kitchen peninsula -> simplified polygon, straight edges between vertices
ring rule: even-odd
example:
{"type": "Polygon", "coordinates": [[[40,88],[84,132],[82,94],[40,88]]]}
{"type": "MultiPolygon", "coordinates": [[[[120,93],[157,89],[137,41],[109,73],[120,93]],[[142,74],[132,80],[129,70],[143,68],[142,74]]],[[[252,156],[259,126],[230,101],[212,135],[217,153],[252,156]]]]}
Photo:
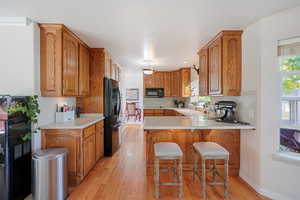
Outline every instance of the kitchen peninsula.
{"type": "MultiPolygon", "coordinates": [[[[196,111],[185,109],[178,109],[174,108],[173,110],[184,115],[182,116],[146,116],[144,119],[144,131],[146,139],[146,145],[147,175],[152,175],[154,163],[154,151],[153,147],[155,142],[175,142],[180,146],[183,152],[183,170],[188,171],[192,170],[194,160],[192,144],[195,142],[206,141],[216,142],[228,150],[230,154],[229,165],[229,175],[238,176],[240,165],[240,130],[245,129],[252,130],[256,127],[249,125],[235,124],[218,122],[206,119],[204,115],[196,111]]],[[[222,161],[217,161],[217,164],[222,165],[222,161]]],[[[163,167],[167,163],[161,163],[163,167]]]]}

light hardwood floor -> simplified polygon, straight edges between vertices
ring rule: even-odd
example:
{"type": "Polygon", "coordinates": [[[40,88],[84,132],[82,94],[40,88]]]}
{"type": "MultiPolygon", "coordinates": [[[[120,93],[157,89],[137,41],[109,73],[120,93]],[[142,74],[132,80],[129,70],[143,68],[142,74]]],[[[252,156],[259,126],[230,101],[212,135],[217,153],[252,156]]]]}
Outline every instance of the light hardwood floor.
{"type": "MultiPolygon", "coordinates": [[[[145,150],[142,126],[137,125],[126,126],[124,130],[122,147],[113,157],[101,159],[85,179],[70,195],[68,199],[71,200],[150,200],[154,199],[153,177],[147,177],[145,167],[145,150]]],[[[230,177],[229,188],[229,199],[234,200],[265,200],[266,198],[261,196],[251,188],[239,177],[230,177]]],[[[190,174],[184,174],[184,199],[191,200],[201,199],[200,189],[200,185],[198,180],[193,184],[190,174]]],[[[223,186],[207,186],[208,200],[223,199],[223,186]]],[[[172,200],[177,199],[177,191],[175,187],[161,187],[161,199],[166,200],[172,200]]],[[[168,176],[161,176],[165,179],[168,176]]]]}

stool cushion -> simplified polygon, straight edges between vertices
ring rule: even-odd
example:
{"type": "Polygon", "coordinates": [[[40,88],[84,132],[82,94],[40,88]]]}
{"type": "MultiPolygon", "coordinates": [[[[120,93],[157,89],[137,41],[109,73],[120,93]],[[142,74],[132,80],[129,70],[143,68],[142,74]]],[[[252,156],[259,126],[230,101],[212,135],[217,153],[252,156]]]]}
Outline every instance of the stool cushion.
{"type": "Polygon", "coordinates": [[[154,146],[154,152],[156,157],[181,157],[183,154],[180,148],[176,143],[166,142],[163,142],[159,143],[155,143],[154,146]]]}
{"type": "Polygon", "coordinates": [[[229,156],[229,152],[224,148],[218,144],[213,142],[196,142],[198,143],[194,143],[193,146],[200,155],[201,153],[201,156],[214,157],[225,157],[229,156]]]}

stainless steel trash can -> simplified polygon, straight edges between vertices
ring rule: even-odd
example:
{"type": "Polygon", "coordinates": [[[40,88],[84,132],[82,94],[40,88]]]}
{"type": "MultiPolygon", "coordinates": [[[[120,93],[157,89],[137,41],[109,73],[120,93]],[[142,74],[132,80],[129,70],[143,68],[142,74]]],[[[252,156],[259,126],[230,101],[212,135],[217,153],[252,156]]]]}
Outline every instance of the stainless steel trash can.
{"type": "Polygon", "coordinates": [[[66,199],[68,193],[67,159],[68,150],[65,148],[51,148],[53,149],[39,150],[33,153],[32,157],[33,161],[32,174],[32,182],[33,180],[32,190],[33,200],[62,200],[66,199]]]}

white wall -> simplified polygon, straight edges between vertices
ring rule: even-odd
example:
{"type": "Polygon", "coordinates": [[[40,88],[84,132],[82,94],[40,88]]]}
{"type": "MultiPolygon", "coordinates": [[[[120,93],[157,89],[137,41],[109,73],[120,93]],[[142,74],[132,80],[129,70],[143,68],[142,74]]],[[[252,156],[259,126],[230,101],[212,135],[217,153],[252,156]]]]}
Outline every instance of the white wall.
{"type": "MultiPolygon", "coordinates": [[[[124,103],[123,102],[123,107],[122,111],[123,115],[125,113],[126,99],[126,89],[129,88],[138,88],[139,90],[139,104],[142,109],[143,107],[143,74],[142,69],[139,69],[127,67],[123,69],[121,75],[121,82],[120,80],[122,98],[124,103]]],[[[135,122],[131,120],[127,123],[135,123],[135,122]]],[[[138,122],[141,123],[143,122],[138,122]]]]}
{"type": "MultiPolygon", "coordinates": [[[[0,94],[21,95],[27,95],[40,94],[39,78],[40,50],[40,42],[39,28],[36,23],[32,23],[27,26],[0,26],[0,67],[1,71],[0,86],[0,94]]],[[[46,98],[40,97],[39,101],[41,112],[38,121],[38,125],[44,125],[55,121],[55,110],[56,104],[66,103],[71,105],[75,105],[75,98],[46,98]]],[[[40,135],[36,134],[33,138],[33,149],[37,149],[40,148],[40,135]]]]}
{"type": "MultiPolygon", "coordinates": [[[[278,150],[279,140],[280,114],[280,76],[278,67],[277,48],[277,44],[278,40],[290,38],[291,37],[300,36],[300,28],[299,24],[300,14],[300,6],[265,18],[256,23],[251,25],[245,29],[243,36],[243,71],[243,90],[249,90],[253,98],[248,98],[242,96],[239,100],[244,105],[248,104],[250,99],[249,107],[255,107],[255,119],[257,130],[252,134],[242,134],[241,148],[241,168],[240,175],[250,184],[260,192],[274,199],[278,199],[282,200],[287,199],[300,199],[299,183],[300,177],[300,167],[283,161],[274,160],[271,155],[278,150]]],[[[252,115],[245,113],[242,116],[246,118],[252,115]]]]}

